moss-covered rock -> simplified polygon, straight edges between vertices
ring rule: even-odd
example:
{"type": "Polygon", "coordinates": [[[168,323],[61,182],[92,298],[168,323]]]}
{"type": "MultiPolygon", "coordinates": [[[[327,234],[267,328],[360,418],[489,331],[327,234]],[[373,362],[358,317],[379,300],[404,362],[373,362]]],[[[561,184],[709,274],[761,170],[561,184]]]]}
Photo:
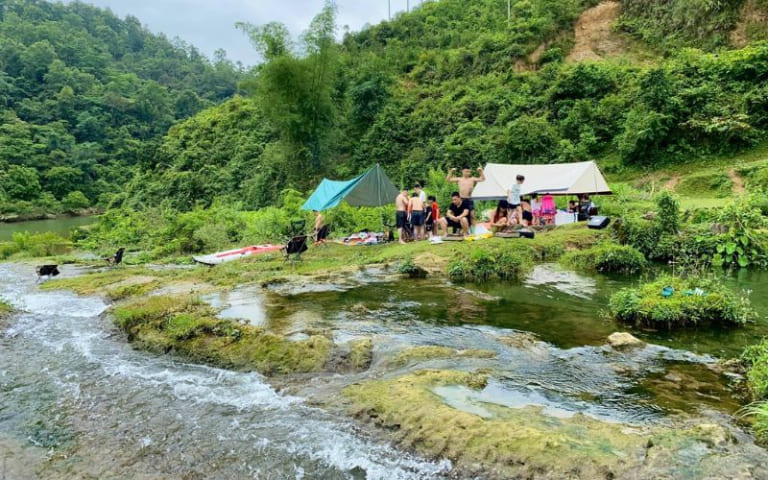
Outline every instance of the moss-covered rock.
{"type": "Polygon", "coordinates": [[[117,305],[113,311],[118,326],[127,333],[130,341],[140,348],[158,352],[172,352],[189,359],[222,367],[243,370],[254,370],[266,375],[323,371],[329,361],[333,343],[327,336],[314,335],[303,340],[293,341],[256,327],[216,318],[216,311],[196,298],[188,296],[154,296],[117,305]]]}
{"type": "Polygon", "coordinates": [[[456,385],[481,390],[487,382],[486,376],[476,373],[428,370],[393,379],[373,381],[351,386],[344,390],[344,396],[350,403],[349,408],[357,417],[371,422],[390,431],[401,445],[414,449],[424,455],[451,459],[459,469],[474,469],[481,464],[485,472],[483,478],[612,478],[624,469],[627,460],[642,457],[645,441],[641,436],[623,433],[620,425],[604,423],[579,415],[566,419],[545,416],[536,408],[511,409],[487,404],[483,405],[493,416],[486,418],[448,406],[434,391],[435,387],[456,385]]]}
{"type": "Polygon", "coordinates": [[[349,365],[356,371],[366,370],[371,364],[373,352],[373,343],[371,339],[359,339],[348,342],[350,351],[349,356],[349,365]]]}
{"type": "Polygon", "coordinates": [[[453,348],[442,346],[431,346],[417,346],[405,349],[399,353],[392,359],[391,364],[397,366],[403,366],[410,363],[441,358],[496,358],[496,352],[490,350],[476,349],[470,349],[458,350],[453,348]]]}
{"type": "Polygon", "coordinates": [[[721,283],[709,278],[697,277],[684,278],[668,276],[663,276],[658,279],[635,288],[628,288],[620,290],[611,297],[609,305],[611,314],[618,320],[636,324],[669,329],[705,325],[738,326],[756,320],[756,315],[745,293],[740,295],[734,293],[721,283]]]}

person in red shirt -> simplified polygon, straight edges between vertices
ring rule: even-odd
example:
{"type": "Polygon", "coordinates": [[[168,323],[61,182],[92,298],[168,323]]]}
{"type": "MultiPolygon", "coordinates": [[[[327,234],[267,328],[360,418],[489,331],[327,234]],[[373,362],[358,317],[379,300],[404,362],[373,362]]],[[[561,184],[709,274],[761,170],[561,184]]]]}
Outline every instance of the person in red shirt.
{"type": "Polygon", "coordinates": [[[430,212],[429,217],[429,222],[431,225],[431,231],[433,235],[438,236],[438,221],[440,217],[440,209],[435,196],[428,196],[428,208],[430,212]]]}

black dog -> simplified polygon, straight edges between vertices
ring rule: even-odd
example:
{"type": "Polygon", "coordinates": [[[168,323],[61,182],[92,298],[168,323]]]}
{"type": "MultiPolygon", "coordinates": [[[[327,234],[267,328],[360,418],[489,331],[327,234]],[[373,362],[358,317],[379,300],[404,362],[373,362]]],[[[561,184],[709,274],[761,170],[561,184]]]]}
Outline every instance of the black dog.
{"type": "Polygon", "coordinates": [[[38,281],[45,277],[51,278],[56,276],[60,274],[60,272],[58,269],[58,265],[52,264],[42,265],[36,268],[36,272],[38,276],[38,281]]]}

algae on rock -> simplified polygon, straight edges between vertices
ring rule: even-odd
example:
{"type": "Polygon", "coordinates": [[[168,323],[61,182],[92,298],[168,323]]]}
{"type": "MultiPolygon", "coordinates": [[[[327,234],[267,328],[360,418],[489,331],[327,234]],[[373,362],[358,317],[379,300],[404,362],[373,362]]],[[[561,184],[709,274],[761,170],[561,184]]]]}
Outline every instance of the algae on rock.
{"type": "Polygon", "coordinates": [[[129,340],[141,348],[153,351],[175,353],[190,359],[222,367],[243,370],[254,370],[266,375],[323,371],[329,362],[333,341],[324,336],[314,335],[302,340],[293,341],[256,327],[216,318],[216,310],[197,299],[189,296],[156,296],[121,304],[115,307],[114,313],[118,326],[128,334],[129,340]]]}

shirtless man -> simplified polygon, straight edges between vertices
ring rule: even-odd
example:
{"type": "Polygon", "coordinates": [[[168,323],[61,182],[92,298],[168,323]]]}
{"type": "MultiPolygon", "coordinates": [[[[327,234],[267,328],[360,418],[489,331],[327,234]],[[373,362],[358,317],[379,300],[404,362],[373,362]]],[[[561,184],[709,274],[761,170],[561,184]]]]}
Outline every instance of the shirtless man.
{"type": "Polygon", "coordinates": [[[411,214],[411,222],[414,228],[414,240],[422,240],[425,236],[425,204],[421,199],[418,192],[414,192],[410,200],[411,214]]]}
{"type": "Polygon", "coordinates": [[[477,170],[479,173],[479,177],[472,177],[470,168],[468,166],[464,166],[462,170],[462,177],[456,177],[453,173],[457,170],[453,167],[445,178],[449,182],[454,182],[458,184],[458,188],[461,199],[468,202],[470,213],[470,220],[475,221],[474,203],[471,198],[474,187],[478,183],[486,180],[484,172],[482,168],[478,166],[477,170]]]}
{"type": "Polygon", "coordinates": [[[315,227],[313,236],[315,242],[323,242],[325,239],[324,235],[323,235],[324,219],[323,215],[317,210],[313,210],[313,214],[315,215],[315,227]]]}
{"type": "Polygon", "coordinates": [[[405,231],[408,219],[407,217],[410,204],[410,200],[408,197],[408,191],[404,189],[398,195],[395,200],[396,208],[396,227],[398,231],[399,239],[399,243],[405,244],[405,231]]]}

